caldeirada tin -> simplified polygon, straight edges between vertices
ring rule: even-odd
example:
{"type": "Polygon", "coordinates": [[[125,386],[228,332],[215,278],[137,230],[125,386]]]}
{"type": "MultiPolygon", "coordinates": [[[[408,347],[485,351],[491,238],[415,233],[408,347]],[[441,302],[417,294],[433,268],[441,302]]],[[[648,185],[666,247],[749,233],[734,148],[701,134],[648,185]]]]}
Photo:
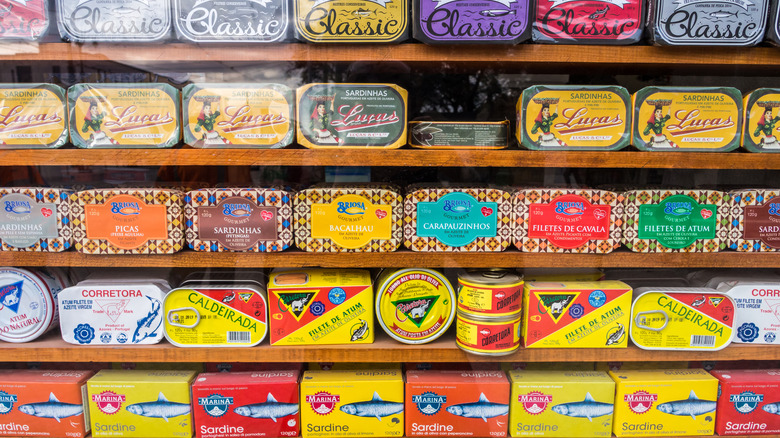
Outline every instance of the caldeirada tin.
{"type": "Polygon", "coordinates": [[[650,40],[658,45],[737,46],[752,46],[761,42],[767,28],[767,19],[770,1],[766,0],[651,0],[648,22],[650,40]]]}
{"type": "Polygon", "coordinates": [[[709,288],[646,288],[636,288],[631,309],[631,323],[630,336],[633,343],[640,348],[650,350],[674,350],[713,351],[722,349],[731,343],[735,318],[735,302],[730,296],[709,288]]]}
{"type": "Polygon", "coordinates": [[[523,276],[512,271],[500,269],[491,269],[487,270],[466,270],[458,273],[458,290],[457,294],[458,304],[458,311],[466,313],[490,317],[503,317],[517,315],[521,312],[523,288],[523,276]]]}

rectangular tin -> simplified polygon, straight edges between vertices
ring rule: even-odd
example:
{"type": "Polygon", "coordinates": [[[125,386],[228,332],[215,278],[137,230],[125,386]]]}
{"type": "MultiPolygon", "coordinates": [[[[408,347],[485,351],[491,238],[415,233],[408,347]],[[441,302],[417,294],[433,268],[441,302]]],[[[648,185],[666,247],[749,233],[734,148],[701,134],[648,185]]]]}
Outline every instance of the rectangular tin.
{"type": "Polygon", "coordinates": [[[172,0],[174,8],[173,20],[179,40],[200,43],[266,43],[283,41],[287,35],[289,16],[288,2],[281,0],[256,1],[252,0],[239,0],[227,2],[219,0],[172,0]]]}
{"type": "MultiPolygon", "coordinates": [[[[68,141],[68,113],[66,109],[65,90],[57,85],[40,83],[42,84],[0,84],[0,149],[31,148],[59,148],[68,141]]],[[[14,2],[10,2],[8,7],[12,9],[24,7],[14,2]]],[[[0,31],[5,25],[7,17],[3,17],[0,31]]],[[[32,0],[27,3],[31,5],[41,0],[32,0]]]]}
{"type": "Polygon", "coordinates": [[[273,189],[237,188],[203,189],[191,191],[186,194],[184,211],[188,247],[197,251],[212,252],[235,251],[262,252],[276,252],[285,250],[293,244],[293,195],[288,191],[273,189]]]}
{"type": "Polygon", "coordinates": [[[780,142],[777,138],[779,117],[778,110],[780,106],[780,89],[764,88],[759,88],[745,95],[743,99],[743,128],[741,146],[751,152],[780,152],[780,142]]]}
{"type": "Polygon", "coordinates": [[[168,189],[118,188],[116,189],[98,189],[76,192],[72,197],[73,230],[76,250],[90,254],[170,254],[181,250],[184,245],[183,193],[177,190],[168,189]]]}
{"type": "Polygon", "coordinates": [[[523,189],[513,195],[513,216],[514,244],[520,251],[531,252],[586,253],[609,253],[620,247],[623,221],[623,199],[618,193],[603,190],[581,189],[523,189]]]}
{"type": "Polygon", "coordinates": [[[664,370],[623,370],[609,373],[616,383],[616,392],[613,425],[613,433],[617,436],[704,436],[713,434],[716,415],[716,407],[718,392],[718,380],[705,371],[700,369],[668,369],[664,370]]]}
{"type": "Polygon", "coordinates": [[[295,225],[295,240],[297,248],[310,252],[393,252],[402,244],[403,205],[399,189],[393,186],[356,184],[339,186],[317,186],[298,192],[295,196],[293,217],[295,225]]]}
{"type": "Polygon", "coordinates": [[[780,6],[777,2],[771,1],[770,4],[768,21],[766,27],[765,41],[775,46],[780,45],[780,6]]]}
{"type": "Polygon", "coordinates": [[[77,438],[85,437],[90,432],[89,416],[87,412],[86,385],[87,379],[94,373],[90,371],[20,370],[1,370],[0,375],[0,409],[3,413],[0,436],[72,437],[77,438]]]}
{"type": "Polygon", "coordinates": [[[41,39],[47,32],[49,25],[48,2],[45,0],[31,0],[17,1],[9,0],[3,4],[4,15],[2,18],[2,26],[0,26],[0,40],[11,41],[17,40],[36,41],[41,39]]]}
{"type": "Polygon", "coordinates": [[[773,345],[778,343],[778,334],[780,334],[780,279],[773,280],[764,280],[760,278],[752,278],[746,275],[740,280],[725,281],[715,286],[717,292],[725,293],[732,298],[735,303],[734,325],[736,332],[732,339],[733,343],[768,344],[773,345]]]}
{"type": "Polygon", "coordinates": [[[507,372],[511,382],[511,402],[509,432],[512,437],[542,436],[549,437],[611,437],[615,383],[606,372],[594,371],[572,371],[531,370],[507,372]]]}
{"type": "Polygon", "coordinates": [[[340,2],[332,0],[293,0],[292,4],[295,24],[295,37],[302,42],[317,43],[395,43],[405,41],[409,35],[409,0],[357,0],[349,2],[340,2]]]}
{"type": "MultiPolygon", "coordinates": [[[[189,84],[182,91],[182,119],[184,142],[190,146],[202,148],[282,148],[292,143],[294,135],[294,98],[292,90],[281,84],[189,84]]],[[[245,0],[256,8],[262,8],[260,2],[245,0]]]]}
{"type": "Polygon", "coordinates": [[[141,438],[145,437],[176,438],[191,437],[193,432],[190,386],[196,374],[192,371],[101,370],[87,382],[92,434],[94,438],[127,437],[141,438]]]}
{"type": "Polygon", "coordinates": [[[711,371],[712,375],[719,380],[719,392],[715,430],[719,436],[732,435],[772,435],[780,433],[780,400],[780,369],[748,370],[728,369],[711,371]]]}
{"type": "Polygon", "coordinates": [[[411,370],[406,373],[405,397],[406,437],[419,436],[425,437],[430,436],[447,437],[452,436],[491,437],[506,437],[506,425],[509,418],[509,382],[503,371],[430,370],[426,371],[411,370]]]}
{"type": "Polygon", "coordinates": [[[405,199],[405,209],[404,233],[405,245],[414,251],[457,252],[462,251],[497,252],[505,250],[511,243],[511,223],[512,207],[511,192],[502,189],[485,187],[459,187],[409,186],[405,199]]]}
{"type": "Polygon", "coordinates": [[[180,100],[179,91],[168,84],[160,83],[114,84],[76,84],[68,89],[68,98],[70,118],[70,133],[71,141],[75,146],[83,148],[170,148],[180,142],[180,100]]]}
{"type": "Polygon", "coordinates": [[[413,37],[418,41],[429,44],[518,44],[530,39],[532,2],[527,0],[513,1],[506,0],[487,2],[470,1],[472,2],[425,0],[412,0],[413,37]]]}
{"type": "Polygon", "coordinates": [[[729,193],[730,214],[728,238],[728,248],[742,252],[771,252],[780,250],[780,210],[780,190],[774,189],[744,189],[733,191],[729,193]]]}
{"type": "Polygon", "coordinates": [[[619,150],[629,145],[631,124],[630,96],[626,88],[615,86],[573,86],[537,85],[525,89],[516,104],[517,125],[516,138],[523,147],[534,150],[619,150]]]}
{"type": "Polygon", "coordinates": [[[128,0],[114,0],[110,2],[101,2],[93,0],[56,0],[56,7],[58,14],[57,23],[60,35],[65,41],[80,42],[153,42],[163,41],[169,37],[172,28],[171,17],[171,0],[148,0],[144,1],[128,0]]]}
{"type": "Polygon", "coordinates": [[[69,249],[73,244],[73,236],[71,210],[71,197],[74,192],[69,190],[53,188],[17,187],[15,188],[0,188],[0,251],[11,251],[60,252],[69,249]]]}
{"type": "Polygon", "coordinates": [[[193,419],[196,426],[196,438],[203,438],[297,437],[300,431],[298,382],[300,377],[300,370],[281,370],[275,371],[261,371],[199,374],[192,386],[193,410],[193,419]]]}
{"type": "Polygon", "coordinates": [[[636,43],[641,40],[644,28],[645,12],[645,2],[641,0],[601,0],[597,1],[579,0],[538,0],[535,7],[532,34],[533,42],[571,44],[627,45],[636,43]]]}
{"type": "Polygon", "coordinates": [[[559,283],[539,282],[526,282],[524,286],[522,332],[523,346],[527,348],[626,348],[628,337],[626,333],[630,324],[631,288],[624,283],[617,281],[601,281],[597,282],[563,282],[559,283]]]}
{"type": "Polygon", "coordinates": [[[633,116],[633,126],[632,143],[637,149],[644,151],[662,151],[666,150],[704,152],[726,152],[736,149],[739,145],[742,132],[742,96],[739,90],[729,87],[657,87],[651,86],[640,89],[632,96],[633,116]]]}
{"type": "MultiPolygon", "coordinates": [[[[296,95],[298,116],[296,120],[297,142],[308,148],[361,148],[365,147],[390,149],[399,148],[407,143],[407,91],[399,86],[387,84],[321,83],[311,83],[298,88],[296,95]]],[[[301,0],[297,3],[307,2],[311,0],[301,0]]]]}
{"type": "Polygon", "coordinates": [[[660,252],[717,252],[725,249],[729,230],[729,195],[723,192],[710,190],[636,190],[623,193],[624,204],[623,244],[633,251],[649,253],[660,252]]]}
{"type": "Polygon", "coordinates": [[[318,345],[347,344],[368,344],[374,342],[374,295],[369,271],[354,269],[292,269],[272,273],[268,285],[270,316],[270,345],[318,345]]]}
{"type": "Polygon", "coordinates": [[[63,340],[71,344],[82,345],[111,345],[156,344],[163,338],[163,326],[162,304],[165,294],[170,290],[153,283],[141,283],[129,282],[124,284],[98,283],[81,284],[64,289],[57,297],[60,327],[63,340]]]}
{"type": "Polygon", "coordinates": [[[726,2],[709,0],[691,0],[682,2],[671,0],[649,0],[648,27],[649,39],[657,45],[722,46],[754,46],[761,42],[767,28],[767,17],[770,4],[769,0],[755,0],[749,1],[739,0],[726,2]]]}
{"type": "MultiPolygon", "coordinates": [[[[414,121],[409,122],[409,146],[426,149],[502,149],[509,146],[509,121],[505,120],[501,122],[476,122],[414,121]]],[[[420,0],[433,2],[435,0],[420,0]]]]}
{"type": "Polygon", "coordinates": [[[401,437],[404,432],[404,385],[403,374],[400,368],[378,368],[370,370],[306,371],[300,385],[301,401],[301,428],[303,437],[342,437],[346,435],[364,437],[401,437]]]}

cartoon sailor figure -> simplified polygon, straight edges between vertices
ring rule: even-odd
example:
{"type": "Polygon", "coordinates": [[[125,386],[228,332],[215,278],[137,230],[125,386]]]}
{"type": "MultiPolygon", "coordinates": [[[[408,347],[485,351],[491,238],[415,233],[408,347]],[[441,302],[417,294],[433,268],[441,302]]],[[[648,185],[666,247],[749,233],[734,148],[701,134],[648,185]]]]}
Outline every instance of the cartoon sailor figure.
{"type": "Polygon", "coordinates": [[[229,144],[230,142],[220,135],[214,128],[216,124],[216,120],[221,114],[217,103],[216,108],[212,109],[212,100],[204,100],[202,109],[197,118],[196,126],[194,128],[195,133],[203,131],[202,140],[205,145],[210,145],[229,144]]]}
{"type": "Polygon", "coordinates": [[[647,103],[654,106],[654,111],[647,123],[647,125],[643,131],[643,135],[648,135],[652,130],[653,134],[649,140],[649,147],[658,148],[675,148],[678,146],[666,138],[666,134],[663,134],[663,130],[667,122],[671,117],[671,100],[665,101],[654,101],[648,100],[647,103]],[[663,107],[668,105],[667,114],[663,116],[663,107]]]}
{"type": "MultiPolygon", "coordinates": [[[[311,115],[310,124],[309,128],[315,143],[322,144],[343,144],[343,139],[339,138],[338,133],[331,125],[333,111],[326,108],[325,100],[318,100],[311,115]]],[[[331,99],[331,105],[334,103],[331,99]]]]}
{"type": "Polygon", "coordinates": [[[759,147],[766,149],[776,149],[780,148],[780,143],[773,133],[778,121],[780,121],[780,116],[773,117],[773,106],[780,106],[780,102],[770,104],[769,102],[762,102],[758,104],[764,107],[764,112],[762,117],[758,121],[755,129],[753,135],[760,138],[760,142],[759,147]]]}
{"type": "MultiPolygon", "coordinates": [[[[535,134],[540,130],[542,131],[539,137],[537,144],[540,147],[561,147],[566,146],[565,143],[557,139],[551,130],[554,119],[558,117],[558,113],[554,112],[550,114],[550,101],[543,101],[542,106],[531,129],[531,134],[535,134]]],[[[552,103],[557,104],[557,99],[552,103]]]]}
{"type": "Polygon", "coordinates": [[[93,131],[89,137],[87,147],[92,147],[104,145],[114,145],[119,143],[117,141],[109,137],[101,129],[106,113],[105,111],[100,110],[97,99],[89,99],[89,105],[88,110],[84,117],[84,122],[81,131],[86,134],[91,130],[93,131]]]}

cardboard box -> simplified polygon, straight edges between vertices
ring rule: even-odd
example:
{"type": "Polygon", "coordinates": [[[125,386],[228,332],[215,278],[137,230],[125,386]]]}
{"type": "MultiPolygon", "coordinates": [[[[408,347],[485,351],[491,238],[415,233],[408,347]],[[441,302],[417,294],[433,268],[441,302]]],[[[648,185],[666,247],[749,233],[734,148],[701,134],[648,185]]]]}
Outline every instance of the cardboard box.
{"type": "Polygon", "coordinates": [[[768,369],[738,370],[719,370],[710,372],[720,381],[720,387],[717,408],[718,414],[716,418],[715,430],[718,435],[763,435],[780,433],[780,376],[780,369],[768,369]]]}

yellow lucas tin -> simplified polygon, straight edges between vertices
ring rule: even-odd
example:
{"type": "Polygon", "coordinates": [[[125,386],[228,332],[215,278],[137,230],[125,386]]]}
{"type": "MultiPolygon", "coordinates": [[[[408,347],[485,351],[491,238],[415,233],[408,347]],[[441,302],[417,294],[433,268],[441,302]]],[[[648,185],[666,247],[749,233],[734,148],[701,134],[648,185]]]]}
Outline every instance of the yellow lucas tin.
{"type": "Polygon", "coordinates": [[[458,313],[496,317],[518,315],[521,309],[524,282],[522,275],[503,269],[490,269],[488,270],[469,270],[462,272],[458,275],[458,313]]]}
{"type": "Polygon", "coordinates": [[[502,318],[468,314],[459,309],[456,322],[457,346],[470,353],[489,356],[497,356],[511,354],[520,347],[521,314],[512,315],[502,318]]]}

